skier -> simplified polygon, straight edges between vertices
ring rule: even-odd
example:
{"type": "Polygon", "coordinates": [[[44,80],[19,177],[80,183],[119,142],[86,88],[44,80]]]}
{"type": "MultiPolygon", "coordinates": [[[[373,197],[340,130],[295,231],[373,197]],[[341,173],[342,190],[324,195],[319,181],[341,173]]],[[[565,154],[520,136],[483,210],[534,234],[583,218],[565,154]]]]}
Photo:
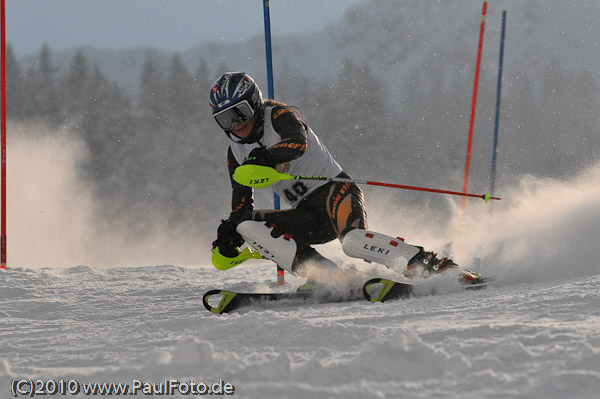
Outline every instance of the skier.
{"type": "Polygon", "coordinates": [[[300,109],[270,100],[264,100],[258,86],[250,76],[241,72],[227,72],[217,79],[210,91],[210,107],[214,118],[231,141],[226,155],[232,188],[232,212],[218,227],[217,238],[213,243],[213,262],[216,257],[236,258],[240,253],[238,248],[246,242],[258,250],[262,256],[272,260],[288,272],[316,281],[348,282],[349,275],[315,250],[311,245],[326,243],[338,238],[341,242],[343,250],[347,255],[390,266],[408,262],[406,273],[409,277],[416,273],[427,274],[456,266],[449,258],[438,260],[435,253],[425,251],[420,247],[406,244],[400,239],[368,230],[363,192],[356,184],[313,180],[301,181],[297,180],[279,181],[272,185],[273,190],[292,207],[284,210],[254,209],[252,188],[244,186],[235,181],[232,176],[237,167],[248,164],[268,166],[282,172],[299,175],[349,178],[309,126],[300,109]]]}

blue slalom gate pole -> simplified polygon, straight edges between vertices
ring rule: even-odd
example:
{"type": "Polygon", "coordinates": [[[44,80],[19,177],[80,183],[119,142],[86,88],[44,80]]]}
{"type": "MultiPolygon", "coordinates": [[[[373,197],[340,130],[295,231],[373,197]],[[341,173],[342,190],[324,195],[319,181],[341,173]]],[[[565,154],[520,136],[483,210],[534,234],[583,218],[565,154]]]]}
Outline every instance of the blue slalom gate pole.
{"type": "Polygon", "coordinates": [[[495,190],[496,176],[497,150],[498,143],[499,121],[501,97],[501,87],[503,67],[504,48],[506,21],[506,11],[503,11],[502,16],[501,41],[500,44],[499,67],[498,76],[495,120],[494,137],[492,162],[491,177],[491,185],[490,192],[493,197],[495,190]]]}
{"type": "MultiPolygon", "coordinates": [[[[267,76],[268,86],[268,99],[274,99],[274,89],[273,78],[272,57],[271,36],[270,25],[270,9],[269,0],[263,0],[264,20],[265,41],[266,59],[267,76]]],[[[278,195],[274,194],[274,209],[280,209],[280,199],[278,195]]]]}
{"type": "Polygon", "coordinates": [[[271,32],[270,29],[270,9],[269,0],[263,0],[264,18],[265,43],[266,53],[267,80],[268,82],[268,99],[274,99],[273,71],[272,64],[271,32]]]}
{"type": "MultiPolygon", "coordinates": [[[[268,88],[268,99],[274,99],[274,88],[273,77],[272,56],[271,35],[270,24],[270,0],[263,0],[264,21],[265,41],[266,61],[268,88]]],[[[277,284],[282,286],[285,282],[284,271],[281,267],[277,266],[277,284]]],[[[280,197],[274,192],[274,209],[280,209],[280,197]]]]}

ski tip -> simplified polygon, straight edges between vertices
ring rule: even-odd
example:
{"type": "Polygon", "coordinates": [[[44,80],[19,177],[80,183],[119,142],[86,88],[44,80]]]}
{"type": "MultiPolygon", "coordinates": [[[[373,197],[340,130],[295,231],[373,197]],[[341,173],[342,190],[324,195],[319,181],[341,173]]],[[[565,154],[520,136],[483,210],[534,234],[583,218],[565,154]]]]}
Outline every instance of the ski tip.
{"type": "Polygon", "coordinates": [[[377,302],[376,297],[371,296],[371,287],[376,284],[380,283],[382,279],[380,278],[374,278],[364,283],[363,288],[363,295],[368,301],[373,302],[377,302]]]}
{"type": "Polygon", "coordinates": [[[412,292],[412,285],[406,283],[398,282],[382,278],[375,278],[367,281],[363,286],[363,294],[366,299],[372,303],[379,302],[383,302],[389,299],[408,298],[412,292]],[[380,285],[379,289],[371,287],[380,285]]]}
{"type": "Polygon", "coordinates": [[[211,290],[205,293],[203,297],[203,304],[206,309],[211,312],[216,314],[220,314],[225,313],[231,310],[229,306],[237,294],[233,292],[215,289],[216,290],[211,290]],[[209,301],[212,296],[221,296],[217,307],[212,307],[209,301]]]}

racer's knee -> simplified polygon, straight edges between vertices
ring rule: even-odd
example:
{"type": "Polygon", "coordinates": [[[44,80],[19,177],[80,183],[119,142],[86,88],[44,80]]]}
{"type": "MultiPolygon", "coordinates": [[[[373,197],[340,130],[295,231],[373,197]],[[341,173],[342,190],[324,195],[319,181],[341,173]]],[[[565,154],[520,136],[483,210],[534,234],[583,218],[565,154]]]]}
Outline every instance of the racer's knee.
{"type": "Polygon", "coordinates": [[[266,258],[272,260],[285,270],[291,273],[305,276],[307,272],[305,266],[308,261],[316,261],[321,267],[333,265],[330,261],[323,257],[313,248],[302,240],[295,239],[290,235],[283,232],[273,225],[263,221],[246,220],[240,223],[237,227],[237,231],[249,245],[253,246],[258,251],[266,258]]]}
{"type": "Polygon", "coordinates": [[[257,250],[266,258],[272,260],[285,270],[289,272],[293,272],[293,265],[298,247],[296,241],[286,234],[279,234],[274,227],[268,225],[268,223],[262,221],[246,220],[237,225],[237,232],[243,237],[246,242],[257,250]]]}

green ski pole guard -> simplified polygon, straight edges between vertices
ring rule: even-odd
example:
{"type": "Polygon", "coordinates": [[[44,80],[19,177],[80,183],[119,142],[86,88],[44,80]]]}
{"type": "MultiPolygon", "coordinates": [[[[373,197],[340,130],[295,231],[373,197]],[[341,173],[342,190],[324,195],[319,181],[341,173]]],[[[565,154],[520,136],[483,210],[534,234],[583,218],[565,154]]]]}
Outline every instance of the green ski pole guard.
{"type": "Polygon", "coordinates": [[[256,188],[264,188],[269,186],[280,180],[291,180],[294,178],[288,174],[279,173],[275,169],[265,166],[248,164],[240,166],[236,169],[233,175],[233,179],[240,184],[246,186],[256,188]]]}

